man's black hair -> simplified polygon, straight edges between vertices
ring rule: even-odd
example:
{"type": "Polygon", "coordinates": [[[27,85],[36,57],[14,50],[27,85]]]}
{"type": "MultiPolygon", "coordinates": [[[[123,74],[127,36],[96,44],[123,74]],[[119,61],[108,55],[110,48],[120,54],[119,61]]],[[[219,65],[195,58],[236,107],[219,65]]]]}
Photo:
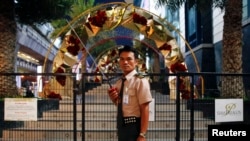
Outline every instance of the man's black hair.
{"type": "Polygon", "coordinates": [[[135,49],[132,47],[128,45],[124,45],[120,47],[119,47],[118,51],[119,49],[119,57],[121,53],[124,52],[133,52],[136,59],[137,57],[138,59],[138,54],[136,50],[137,49],[135,49]]]}

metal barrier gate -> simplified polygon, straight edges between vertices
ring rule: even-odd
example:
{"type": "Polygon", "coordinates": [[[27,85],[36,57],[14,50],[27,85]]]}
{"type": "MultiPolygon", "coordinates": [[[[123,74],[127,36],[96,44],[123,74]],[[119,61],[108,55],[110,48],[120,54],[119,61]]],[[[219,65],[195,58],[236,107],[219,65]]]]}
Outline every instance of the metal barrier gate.
{"type": "MultiPolygon", "coordinates": [[[[12,77],[22,76],[30,76],[35,77],[40,76],[43,81],[43,90],[38,97],[42,94],[50,95],[51,98],[37,98],[37,120],[33,121],[5,121],[3,115],[5,114],[4,110],[5,102],[1,100],[1,108],[0,136],[0,140],[5,141],[71,141],[117,141],[116,130],[116,108],[110,100],[107,94],[107,90],[109,86],[106,79],[109,78],[112,83],[118,78],[120,74],[106,74],[109,77],[102,79],[100,75],[94,74],[82,74],[82,81],[76,81],[76,74],[24,74],[16,73],[14,74],[0,74],[1,81],[0,86],[3,87],[4,83],[12,77]],[[51,84],[54,88],[46,93],[46,83],[61,79],[63,75],[67,78],[65,82],[70,87],[63,87],[59,85],[51,84]],[[52,94],[61,94],[62,100],[58,100],[56,95],[52,94]],[[96,77],[100,78],[98,82],[96,77]]],[[[207,141],[208,131],[208,125],[212,125],[216,124],[214,118],[214,98],[220,97],[220,91],[217,87],[220,83],[218,80],[225,76],[221,74],[196,74],[189,73],[185,74],[149,74],[145,76],[150,79],[151,91],[155,103],[154,108],[154,115],[150,122],[147,137],[147,141],[158,141],[172,140],[174,141],[191,140],[207,141]],[[180,90],[172,88],[169,84],[169,76],[177,78],[184,76],[188,76],[190,80],[190,86],[197,86],[190,89],[191,93],[197,96],[196,99],[183,100],[180,96],[180,90]],[[205,98],[198,95],[201,91],[199,83],[193,83],[198,81],[201,75],[205,81],[205,98]],[[178,96],[171,95],[175,94],[178,96]]],[[[246,93],[246,97],[249,96],[247,92],[249,87],[247,82],[250,75],[245,75],[229,75],[235,79],[242,78],[245,85],[246,93]]],[[[243,123],[249,123],[249,111],[245,108],[245,115],[243,123]]],[[[24,95],[14,96],[22,99],[34,98],[35,97],[24,95]]],[[[1,95],[13,90],[5,88],[0,91],[1,95]]],[[[176,86],[180,85],[178,79],[176,79],[176,86]]]]}

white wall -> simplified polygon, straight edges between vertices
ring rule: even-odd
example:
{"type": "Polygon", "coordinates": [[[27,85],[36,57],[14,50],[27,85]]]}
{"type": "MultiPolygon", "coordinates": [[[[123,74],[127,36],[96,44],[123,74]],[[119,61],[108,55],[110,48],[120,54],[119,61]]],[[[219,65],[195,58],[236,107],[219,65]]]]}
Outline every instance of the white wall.
{"type": "Polygon", "coordinates": [[[223,20],[224,12],[223,12],[218,8],[217,8],[213,10],[213,42],[214,44],[222,40],[223,32],[223,28],[224,24],[223,20]]]}
{"type": "Polygon", "coordinates": [[[142,0],[141,7],[142,8],[155,14],[158,15],[158,16],[163,18],[164,16],[165,18],[165,7],[156,7],[156,0],[144,0],[143,2],[142,0]]]}
{"type": "Polygon", "coordinates": [[[180,28],[180,32],[181,36],[185,39],[181,39],[180,42],[180,48],[182,53],[184,54],[185,52],[185,41],[183,40],[187,40],[185,38],[185,11],[184,6],[182,6],[179,11],[179,20],[180,28]]]}

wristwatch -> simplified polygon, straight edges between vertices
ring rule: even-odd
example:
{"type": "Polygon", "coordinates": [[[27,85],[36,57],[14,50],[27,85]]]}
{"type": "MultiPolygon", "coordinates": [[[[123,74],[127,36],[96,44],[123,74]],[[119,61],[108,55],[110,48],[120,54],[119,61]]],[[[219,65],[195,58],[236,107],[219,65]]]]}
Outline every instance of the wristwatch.
{"type": "Polygon", "coordinates": [[[146,133],[141,133],[138,135],[144,138],[146,137],[146,133]]]}

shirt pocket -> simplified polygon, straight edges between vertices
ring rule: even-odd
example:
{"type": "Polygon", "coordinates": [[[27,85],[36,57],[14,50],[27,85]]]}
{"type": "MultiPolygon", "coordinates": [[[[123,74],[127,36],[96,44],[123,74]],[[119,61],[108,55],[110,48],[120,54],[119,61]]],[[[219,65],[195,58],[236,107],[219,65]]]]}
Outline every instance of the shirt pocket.
{"type": "Polygon", "coordinates": [[[136,95],[136,93],[135,89],[128,88],[127,93],[125,94],[127,94],[131,97],[132,97],[136,95]]]}
{"type": "Polygon", "coordinates": [[[128,89],[127,93],[129,101],[128,104],[131,106],[136,104],[137,100],[136,94],[136,90],[134,89],[128,89]]]}

